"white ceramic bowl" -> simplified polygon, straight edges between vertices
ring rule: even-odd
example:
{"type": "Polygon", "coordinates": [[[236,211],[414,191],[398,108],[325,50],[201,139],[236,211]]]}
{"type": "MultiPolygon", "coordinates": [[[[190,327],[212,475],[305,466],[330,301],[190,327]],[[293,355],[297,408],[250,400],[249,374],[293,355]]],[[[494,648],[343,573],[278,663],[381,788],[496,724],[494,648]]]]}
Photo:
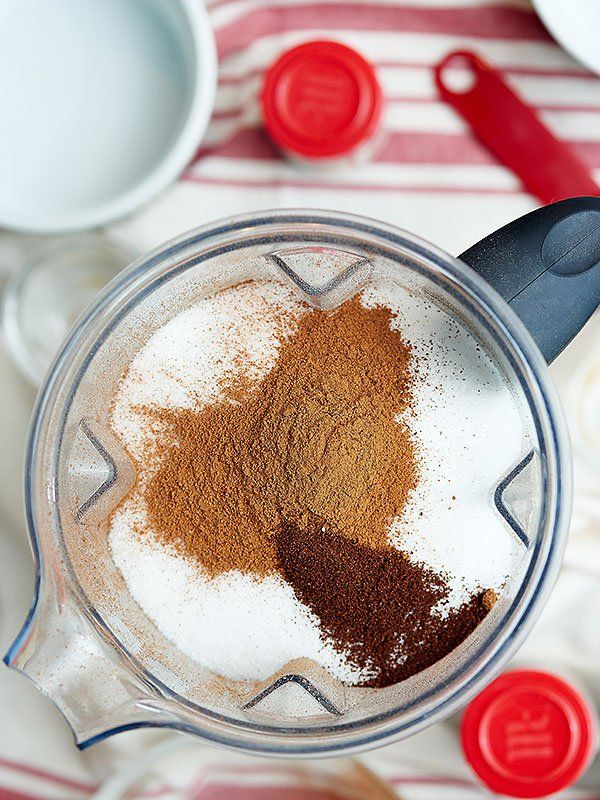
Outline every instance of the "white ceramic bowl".
{"type": "Polygon", "coordinates": [[[0,0],[0,164],[0,226],[31,232],[55,232],[96,227],[122,216],[145,203],[174,180],[190,161],[200,143],[212,112],[216,79],[216,56],[213,32],[202,0],[53,0],[52,4],[31,0],[0,0]]]}
{"type": "Polygon", "coordinates": [[[600,74],[600,48],[599,44],[600,24],[600,0],[551,0],[532,0],[535,9],[551,34],[567,52],[591,70],[600,74]]]}

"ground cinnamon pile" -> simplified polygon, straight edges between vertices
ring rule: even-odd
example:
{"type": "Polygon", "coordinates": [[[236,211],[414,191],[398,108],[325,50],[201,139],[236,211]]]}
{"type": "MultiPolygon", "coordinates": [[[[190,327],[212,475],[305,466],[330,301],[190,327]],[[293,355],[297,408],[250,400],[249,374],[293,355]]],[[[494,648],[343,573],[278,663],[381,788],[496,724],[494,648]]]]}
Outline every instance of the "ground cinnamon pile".
{"type": "Polygon", "coordinates": [[[282,343],[278,360],[266,377],[257,384],[230,389],[222,402],[199,411],[154,411],[168,428],[173,444],[161,455],[161,467],[148,485],[145,496],[150,523],[162,540],[196,559],[212,575],[234,569],[261,575],[278,570],[276,536],[284,524],[305,528],[310,517],[319,517],[330,530],[368,547],[386,548],[386,531],[392,518],[401,515],[417,476],[414,445],[406,424],[395,417],[411,404],[410,348],[390,326],[389,309],[365,309],[356,299],[329,313],[315,312],[301,316],[296,333],[282,343]]]}

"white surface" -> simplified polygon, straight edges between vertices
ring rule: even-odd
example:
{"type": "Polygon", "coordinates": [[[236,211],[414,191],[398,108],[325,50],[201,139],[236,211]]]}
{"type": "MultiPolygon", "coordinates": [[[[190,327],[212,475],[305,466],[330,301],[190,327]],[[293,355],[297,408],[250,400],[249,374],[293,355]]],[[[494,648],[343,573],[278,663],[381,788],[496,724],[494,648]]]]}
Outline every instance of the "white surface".
{"type": "Polygon", "coordinates": [[[532,0],[534,6],[548,30],[569,53],[594,72],[600,74],[600,2],[596,0],[532,0]]]}
{"type": "Polygon", "coordinates": [[[216,76],[216,62],[212,29],[201,0],[33,0],[0,0],[0,135],[3,143],[0,152],[0,225],[22,230],[53,231],[99,226],[143,204],[179,175],[199,145],[212,109],[216,76]]]}

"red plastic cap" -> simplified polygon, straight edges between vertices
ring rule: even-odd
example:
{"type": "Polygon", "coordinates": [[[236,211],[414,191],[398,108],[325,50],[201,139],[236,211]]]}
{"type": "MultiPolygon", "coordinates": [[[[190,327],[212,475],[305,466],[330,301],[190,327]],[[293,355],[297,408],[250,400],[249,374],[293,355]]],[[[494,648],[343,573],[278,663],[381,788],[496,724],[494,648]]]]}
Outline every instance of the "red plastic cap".
{"type": "Polygon", "coordinates": [[[539,671],[515,670],[504,674],[493,682],[468,706],[462,719],[461,736],[465,756],[480,779],[495,792],[515,797],[542,797],[565,788],[575,782],[588,766],[596,745],[597,725],[594,713],[583,696],[569,684],[555,675],[539,671]]]}
{"type": "Polygon", "coordinates": [[[362,56],[352,49],[334,41],[314,41],[296,47],[284,53],[271,67],[266,74],[261,97],[265,127],[273,141],[284,150],[296,153],[306,158],[326,158],[346,155],[373,136],[379,124],[382,107],[382,93],[373,68],[362,56]]]}

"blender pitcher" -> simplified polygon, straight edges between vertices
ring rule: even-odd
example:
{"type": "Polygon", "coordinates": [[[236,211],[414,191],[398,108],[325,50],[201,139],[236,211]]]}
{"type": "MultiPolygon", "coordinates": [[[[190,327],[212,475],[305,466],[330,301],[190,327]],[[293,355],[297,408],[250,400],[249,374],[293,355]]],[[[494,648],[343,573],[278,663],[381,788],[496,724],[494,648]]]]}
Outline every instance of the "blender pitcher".
{"type": "Polygon", "coordinates": [[[161,726],[189,732],[209,741],[260,753],[278,755],[323,755],[360,750],[411,734],[465,705],[502,667],[526,636],[547,598],[559,570],[570,514],[571,476],[567,435],[562,413],[546,367],[594,311],[600,299],[600,199],[578,197],[534,211],[483,240],[456,259],[411,234],[373,220],[325,211],[272,211],[224,220],[183,235],[135,262],[108,285],[74,327],[48,374],[36,405],[27,449],[25,498],[28,525],[37,565],[37,584],[31,613],[5,659],[9,666],[25,673],[61,709],[82,748],[118,731],[145,726],[161,726]],[[471,334],[503,375],[521,412],[523,435],[519,458],[490,485],[489,502],[504,521],[506,536],[517,538],[523,558],[490,613],[462,644],[436,664],[398,684],[381,689],[347,687],[310,659],[302,658],[281,665],[275,673],[258,682],[224,680],[193,661],[168,640],[132,599],[111,557],[107,539],[108,517],[135,482],[134,464],[108,423],[109,410],[120,378],[137,351],[157,328],[202,297],[251,278],[287,282],[312,307],[331,310],[377,278],[384,278],[435,304],[471,334]]]}

